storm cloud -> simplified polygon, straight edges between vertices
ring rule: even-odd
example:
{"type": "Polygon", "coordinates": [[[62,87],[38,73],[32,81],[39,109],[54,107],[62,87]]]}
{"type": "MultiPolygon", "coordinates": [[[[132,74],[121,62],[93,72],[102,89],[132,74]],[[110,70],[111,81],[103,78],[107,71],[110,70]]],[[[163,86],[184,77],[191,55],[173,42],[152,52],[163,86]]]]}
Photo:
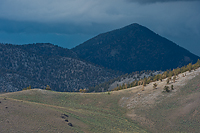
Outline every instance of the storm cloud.
{"type": "Polygon", "coordinates": [[[94,0],[41,0],[0,0],[0,42],[16,43],[21,44],[25,43],[44,42],[49,42],[69,48],[73,47],[100,33],[108,31],[125,26],[132,23],[138,23],[145,26],[159,34],[173,41],[179,45],[190,50],[193,53],[200,55],[196,48],[200,48],[200,13],[200,0],[94,0]]]}

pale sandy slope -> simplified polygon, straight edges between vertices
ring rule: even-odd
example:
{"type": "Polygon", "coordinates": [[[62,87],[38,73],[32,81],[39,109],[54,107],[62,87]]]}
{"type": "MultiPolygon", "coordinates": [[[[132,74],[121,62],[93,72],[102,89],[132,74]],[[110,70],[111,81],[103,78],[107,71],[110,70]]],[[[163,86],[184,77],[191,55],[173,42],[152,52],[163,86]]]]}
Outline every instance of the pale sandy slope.
{"type": "MultiPolygon", "coordinates": [[[[179,117],[184,116],[191,114],[196,115],[198,111],[197,112],[197,108],[199,108],[200,102],[199,92],[182,97],[178,94],[180,94],[180,89],[186,85],[189,81],[195,77],[200,74],[200,68],[197,69],[197,70],[189,72],[188,71],[184,73],[178,75],[176,80],[175,82],[171,81],[168,85],[167,84],[166,81],[168,79],[164,79],[162,82],[160,81],[153,82],[147,85],[144,89],[144,91],[142,91],[142,86],[139,86],[131,88],[126,90],[121,90],[113,93],[128,93],[127,97],[122,97],[120,101],[119,102],[120,106],[124,107],[128,109],[127,116],[150,130],[154,132],[160,132],[161,129],[158,128],[158,125],[161,123],[165,125],[164,123],[168,123],[168,125],[171,125],[176,122],[179,121],[179,117]],[[174,102],[179,101],[179,102],[175,103],[179,105],[173,109],[173,111],[168,118],[168,115],[167,117],[163,114],[161,113],[171,113],[168,111],[160,111],[160,109],[156,109],[158,104],[160,103],[172,100],[173,98],[174,102]],[[151,115],[155,115],[156,117],[156,113],[160,114],[164,116],[164,118],[162,118],[163,122],[158,123],[159,119],[159,118],[152,119],[149,114],[153,109],[154,111],[151,115]],[[175,86],[174,87],[174,91],[173,89],[170,93],[164,92],[163,93],[163,89],[166,85],[171,88],[171,85],[175,86]],[[158,84],[157,89],[152,88],[154,83],[158,84]],[[158,130],[154,130],[156,129],[160,129],[158,130]],[[185,76],[182,75],[187,75],[185,76]]],[[[170,128],[170,131],[175,131],[175,129],[171,130],[170,128]]],[[[164,129],[165,126],[160,127],[164,129]]],[[[176,125],[179,126],[183,126],[178,124],[176,125]]],[[[168,130],[165,131],[168,132],[168,130]]]]}

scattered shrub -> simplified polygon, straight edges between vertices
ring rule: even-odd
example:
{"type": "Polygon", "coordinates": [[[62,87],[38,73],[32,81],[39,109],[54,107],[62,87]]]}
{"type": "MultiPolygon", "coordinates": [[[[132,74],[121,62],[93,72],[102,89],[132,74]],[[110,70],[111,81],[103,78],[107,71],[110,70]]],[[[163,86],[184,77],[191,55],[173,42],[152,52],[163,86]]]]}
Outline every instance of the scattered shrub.
{"type": "Polygon", "coordinates": [[[68,125],[72,127],[73,126],[72,123],[68,123],[68,125]]]}
{"type": "Polygon", "coordinates": [[[79,92],[84,93],[88,92],[87,91],[87,89],[79,89],[79,92]]]}
{"type": "Polygon", "coordinates": [[[174,90],[173,85],[171,85],[171,90],[174,90]]]}
{"type": "Polygon", "coordinates": [[[155,88],[156,90],[157,85],[155,82],[153,85],[154,90],[155,88]]]}
{"type": "Polygon", "coordinates": [[[31,89],[31,85],[29,85],[29,87],[21,89],[24,90],[30,90],[31,89]]]}
{"type": "Polygon", "coordinates": [[[167,84],[169,84],[170,78],[167,78],[167,84]]]}
{"type": "Polygon", "coordinates": [[[169,87],[170,86],[165,86],[164,89],[166,92],[170,92],[169,87]]]}
{"type": "Polygon", "coordinates": [[[51,90],[50,86],[48,84],[45,90],[51,90]]]}

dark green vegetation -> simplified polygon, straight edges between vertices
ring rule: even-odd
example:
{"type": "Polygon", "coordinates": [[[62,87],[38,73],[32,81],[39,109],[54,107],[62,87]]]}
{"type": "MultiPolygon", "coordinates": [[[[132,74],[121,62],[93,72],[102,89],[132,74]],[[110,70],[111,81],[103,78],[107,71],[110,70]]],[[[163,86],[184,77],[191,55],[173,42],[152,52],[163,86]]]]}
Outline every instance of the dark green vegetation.
{"type": "MultiPolygon", "coordinates": [[[[16,92],[0,95],[0,101],[5,97],[11,101],[19,100],[19,103],[25,103],[19,105],[23,107],[28,103],[30,109],[33,106],[35,108],[45,108],[45,112],[48,114],[54,110],[56,111],[54,115],[49,117],[53,117],[54,122],[53,124],[49,122],[45,115],[43,120],[38,121],[39,117],[41,117],[38,112],[33,115],[26,116],[28,120],[32,116],[32,121],[27,122],[30,124],[36,124],[34,123],[43,124],[41,128],[35,128],[31,131],[33,132],[37,131],[40,132],[47,130],[57,132],[64,130],[58,125],[65,123],[65,120],[60,116],[64,113],[70,117],[67,118],[70,123],[72,123],[73,127],[69,127],[66,122],[64,128],[66,133],[69,128],[71,132],[88,132],[92,133],[96,132],[100,133],[104,132],[109,133],[115,133],[120,131],[123,132],[131,132],[129,133],[138,132],[145,133],[146,131],[140,127],[128,118],[126,116],[126,109],[119,106],[118,102],[122,96],[128,94],[120,94],[96,93],[91,94],[87,93],[86,94],[80,93],[55,92],[51,91],[41,90],[27,90],[20,92],[16,92]]],[[[3,108],[0,113],[0,121],[1,125],[0,126],[6,123],[6,119],[2,115],[3,108]]],[[[14,130],[20,130],[19,128],[27,124],[25,123],[21,124],[18,124],[18,127],[13,126],[12,129],[17,128],[14,130]]],[[[15,115],[24,117],[17,109],[15,115]]],[[[24,112],[23,108],[20,108],[25,115],[29,112],[24,112]]],[[[10,117],[7,115],[7,121],[11,121],[10,117]]],[[[5,130],[9,128],[9,126],[5,126],[4,129],[5,130]]],[[[14,108],[9,106],[7,104],[8,108],[14,108]]],[[[18,104],[14,105],[18,107],[18,104]]],[[[34,113],[34,108],[32,112],[34,113]]]]}
{"type": "Polygon", "coordinates": [[[46,84],[50,86],[52,90],[61,91],[77,91],[82,88],[86,88],[90,86],[93,86],[106,81],[113,78],[117,76],[115,72],[93,65],[83,61],[79,60],[74,52],[70,50],[66,49],[50,44],[40,44],[20,45],[0,44],[0,92],[9,91],[18,91],[31,85],[33,89],[34,88],[44,88],[45,90],[46,84]]]}
{"type": "Polygon", "coordinates": [[[79,57],[83,59],[107,68],[118,71],[121,71],[125,73],[131,73],[135,71],[152,70],[164,70],[171,69],[184,66],[190,63],[195,63],[199,57],[191,53],[185,49],[166,39],[160,36],[147,28],[142,26],[138,24],[131,24],[131,25],[115,30],[105,33],[99,35],[83,43],[72,49],[73,51],[77,53],[79,57]]]}

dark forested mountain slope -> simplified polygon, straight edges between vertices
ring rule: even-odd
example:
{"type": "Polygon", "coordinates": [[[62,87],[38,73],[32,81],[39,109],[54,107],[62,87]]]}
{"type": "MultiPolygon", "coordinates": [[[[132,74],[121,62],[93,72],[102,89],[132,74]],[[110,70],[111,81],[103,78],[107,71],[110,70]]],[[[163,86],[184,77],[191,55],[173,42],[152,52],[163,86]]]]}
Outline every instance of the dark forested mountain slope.
{"type": "Polygon", "coordinates": [[[65,48],[59,47],[59,46],[48,43],[38,43],[34,44],[20,45],[15,46],[18,48],[27,52],[36,54],[40,56],[47,57],[49,58],[50,57],[58,56],[62,57],[66,57],[77,58],[77,54],[71,50],[65,48]]]}
{"type": "Polygon", "coordinates": [[[120,75],[115,72],[120,71],[126,73],[132,73],[133,71],[152,70],[164,70],[179,67],[191,63],[195,63],[199,57],[170,41],[158,35],[145,27],[138,24],[133,24],[123,28],[108,32],[97,36],[70,50],[47,43],[43,43],[23,45],[0,44],[0,92],[5,91],[17,91],[29,86],[41,88],[45,88],[46,85],[50,85],[53,90],[60,91],[72,91],[96,85],[116,77],[120,75]],[[116,70],[111,72],[109,69],[116,70]]]}
{"type": "Polygon", "coordinates": [[[50,85],[53,90],[60,91],[72,91],[87,87],[96,85],[103,82],[116,77],[114,73],[102,68],[93,65],[77,59],[77,55],[73,51],[49,44],[39,44],[19,45],[15,45],[7,44],[9,45],[0,44],[0,92],[5,91],[17,91],[29,86],[41,88],[45,88],[46,85],[50,85]]]}
{"type": "Polygon", "coordinates": [[[150,70],[163,70],[170,69],[182,66],[192,62],[193,63],[197,62],[198,57],[185,49],[179,46],[165,38],[162,37],[145,27],[138,24],[132,24],[123,28],[104,33],[97,36],[72,49],[73,51],[77,53],[80,58],[99,65],[110,69],[117,70],[128,73],[135,71],[150,70]]]}

